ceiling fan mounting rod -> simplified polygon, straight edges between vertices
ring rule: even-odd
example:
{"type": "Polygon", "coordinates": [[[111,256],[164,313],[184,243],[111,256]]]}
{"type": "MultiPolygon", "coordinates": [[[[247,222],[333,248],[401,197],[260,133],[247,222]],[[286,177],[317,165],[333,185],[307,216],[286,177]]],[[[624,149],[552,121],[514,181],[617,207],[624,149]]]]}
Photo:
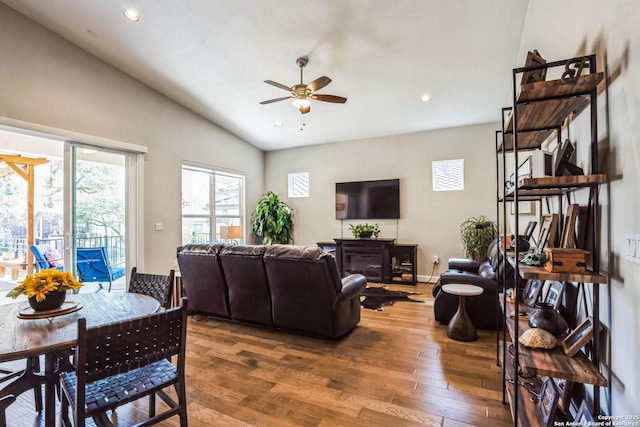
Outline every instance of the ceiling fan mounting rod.
{"type": "Polygon", "coordinates": [[[300,69],[300,85],[303,85],[303,69],[308,63],[308,57],[304,56],[303,57],[299,57],[296,61],[300,69]]]}

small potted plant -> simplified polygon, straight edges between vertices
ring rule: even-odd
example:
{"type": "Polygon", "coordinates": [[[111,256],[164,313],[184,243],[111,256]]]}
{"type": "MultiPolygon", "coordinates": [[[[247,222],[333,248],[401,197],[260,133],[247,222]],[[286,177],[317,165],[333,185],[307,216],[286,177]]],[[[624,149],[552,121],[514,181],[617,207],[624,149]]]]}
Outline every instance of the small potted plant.
{"type": "Polygon", "coordinates": [[[465,256],[475,260],[484,261],[487,259],[487,250],[489,246],[496,237],[497,231],[495,223],[484,216],[470,218],[462,224],[460,228],[461,232],[461,239],[463,244],[465,256]]]}
{"type": "Polygon", "coordinates": [[[363,224],[351,225],[349,227],[355,239],[367,238],[371,238],[372,237],[377,238],[380,232],[378,224],[371,225],[367,223],[363,224]]]}
{"type": "Polygon", "coordinates": [[[75,291],[79,290],[82,286],[70,272],[64,272],[52,267],[52,269],[44,269],[33,275],[28,276],[5,296],[9,297],[16,298],[20,295],[27,295],[30,306],[36,311],[53,310],[61,307],[66,298],[66,291],[71,290],[75,291]]]}

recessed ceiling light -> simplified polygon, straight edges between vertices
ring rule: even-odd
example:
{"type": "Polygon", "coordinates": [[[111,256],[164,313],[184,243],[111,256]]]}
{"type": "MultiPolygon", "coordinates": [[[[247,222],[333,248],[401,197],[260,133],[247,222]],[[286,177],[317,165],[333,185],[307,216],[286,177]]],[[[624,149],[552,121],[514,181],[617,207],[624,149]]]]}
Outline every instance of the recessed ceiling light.
{"type": "Polygon", "coordinates": [[[421,97],[421,102],[427,102],[431,101],[432,98],[431,97],[429,94],[423,94],[421,97]]]}
{"type": "Polygon", "coordinates": [[[123,9],[123,13],[125,17],[129,20],[133,22],[137,22],[140,20],[140,16],[136,10],[132,9],[123,9]]]}
{"type": "Polygon", "coordinates": [[[277,122],[274,122],[274,126],[277,127],[283,127],[283,123],[279,121],[275,121],[277,122]]]}

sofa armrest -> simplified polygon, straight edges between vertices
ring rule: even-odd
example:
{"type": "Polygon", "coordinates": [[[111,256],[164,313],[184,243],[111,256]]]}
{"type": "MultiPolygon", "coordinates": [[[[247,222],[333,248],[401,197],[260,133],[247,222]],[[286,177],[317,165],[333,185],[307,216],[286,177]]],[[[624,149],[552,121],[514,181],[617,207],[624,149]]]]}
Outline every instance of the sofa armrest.
{"type": "Polygon", "coordinates": [[[477,260],[460,258],[450,258],[448,262],[448,268],[454,270],[458,270],[467,271],[472,273],[476,273],[479,269],[482,262],[477,260]]]}
{"type": "Polygon", "coordinates": [[[358,274],[352,274],[342,279],[342,290],[337,296],[336,302],[347,300],[359,296],[363,292],[366,287],[367,282],[365,276],[358,274]]]}

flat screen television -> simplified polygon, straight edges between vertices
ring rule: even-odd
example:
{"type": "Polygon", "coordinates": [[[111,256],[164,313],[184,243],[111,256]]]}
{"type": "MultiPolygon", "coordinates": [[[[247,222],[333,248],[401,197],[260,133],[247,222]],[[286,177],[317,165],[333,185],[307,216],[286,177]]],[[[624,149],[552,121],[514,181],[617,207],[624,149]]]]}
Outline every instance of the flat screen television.
{"type": "Polygon", "coordinates": [[[400,210],[399,179],[336,183],[336,219],[396,219],[400,218],[400,210]]]}

